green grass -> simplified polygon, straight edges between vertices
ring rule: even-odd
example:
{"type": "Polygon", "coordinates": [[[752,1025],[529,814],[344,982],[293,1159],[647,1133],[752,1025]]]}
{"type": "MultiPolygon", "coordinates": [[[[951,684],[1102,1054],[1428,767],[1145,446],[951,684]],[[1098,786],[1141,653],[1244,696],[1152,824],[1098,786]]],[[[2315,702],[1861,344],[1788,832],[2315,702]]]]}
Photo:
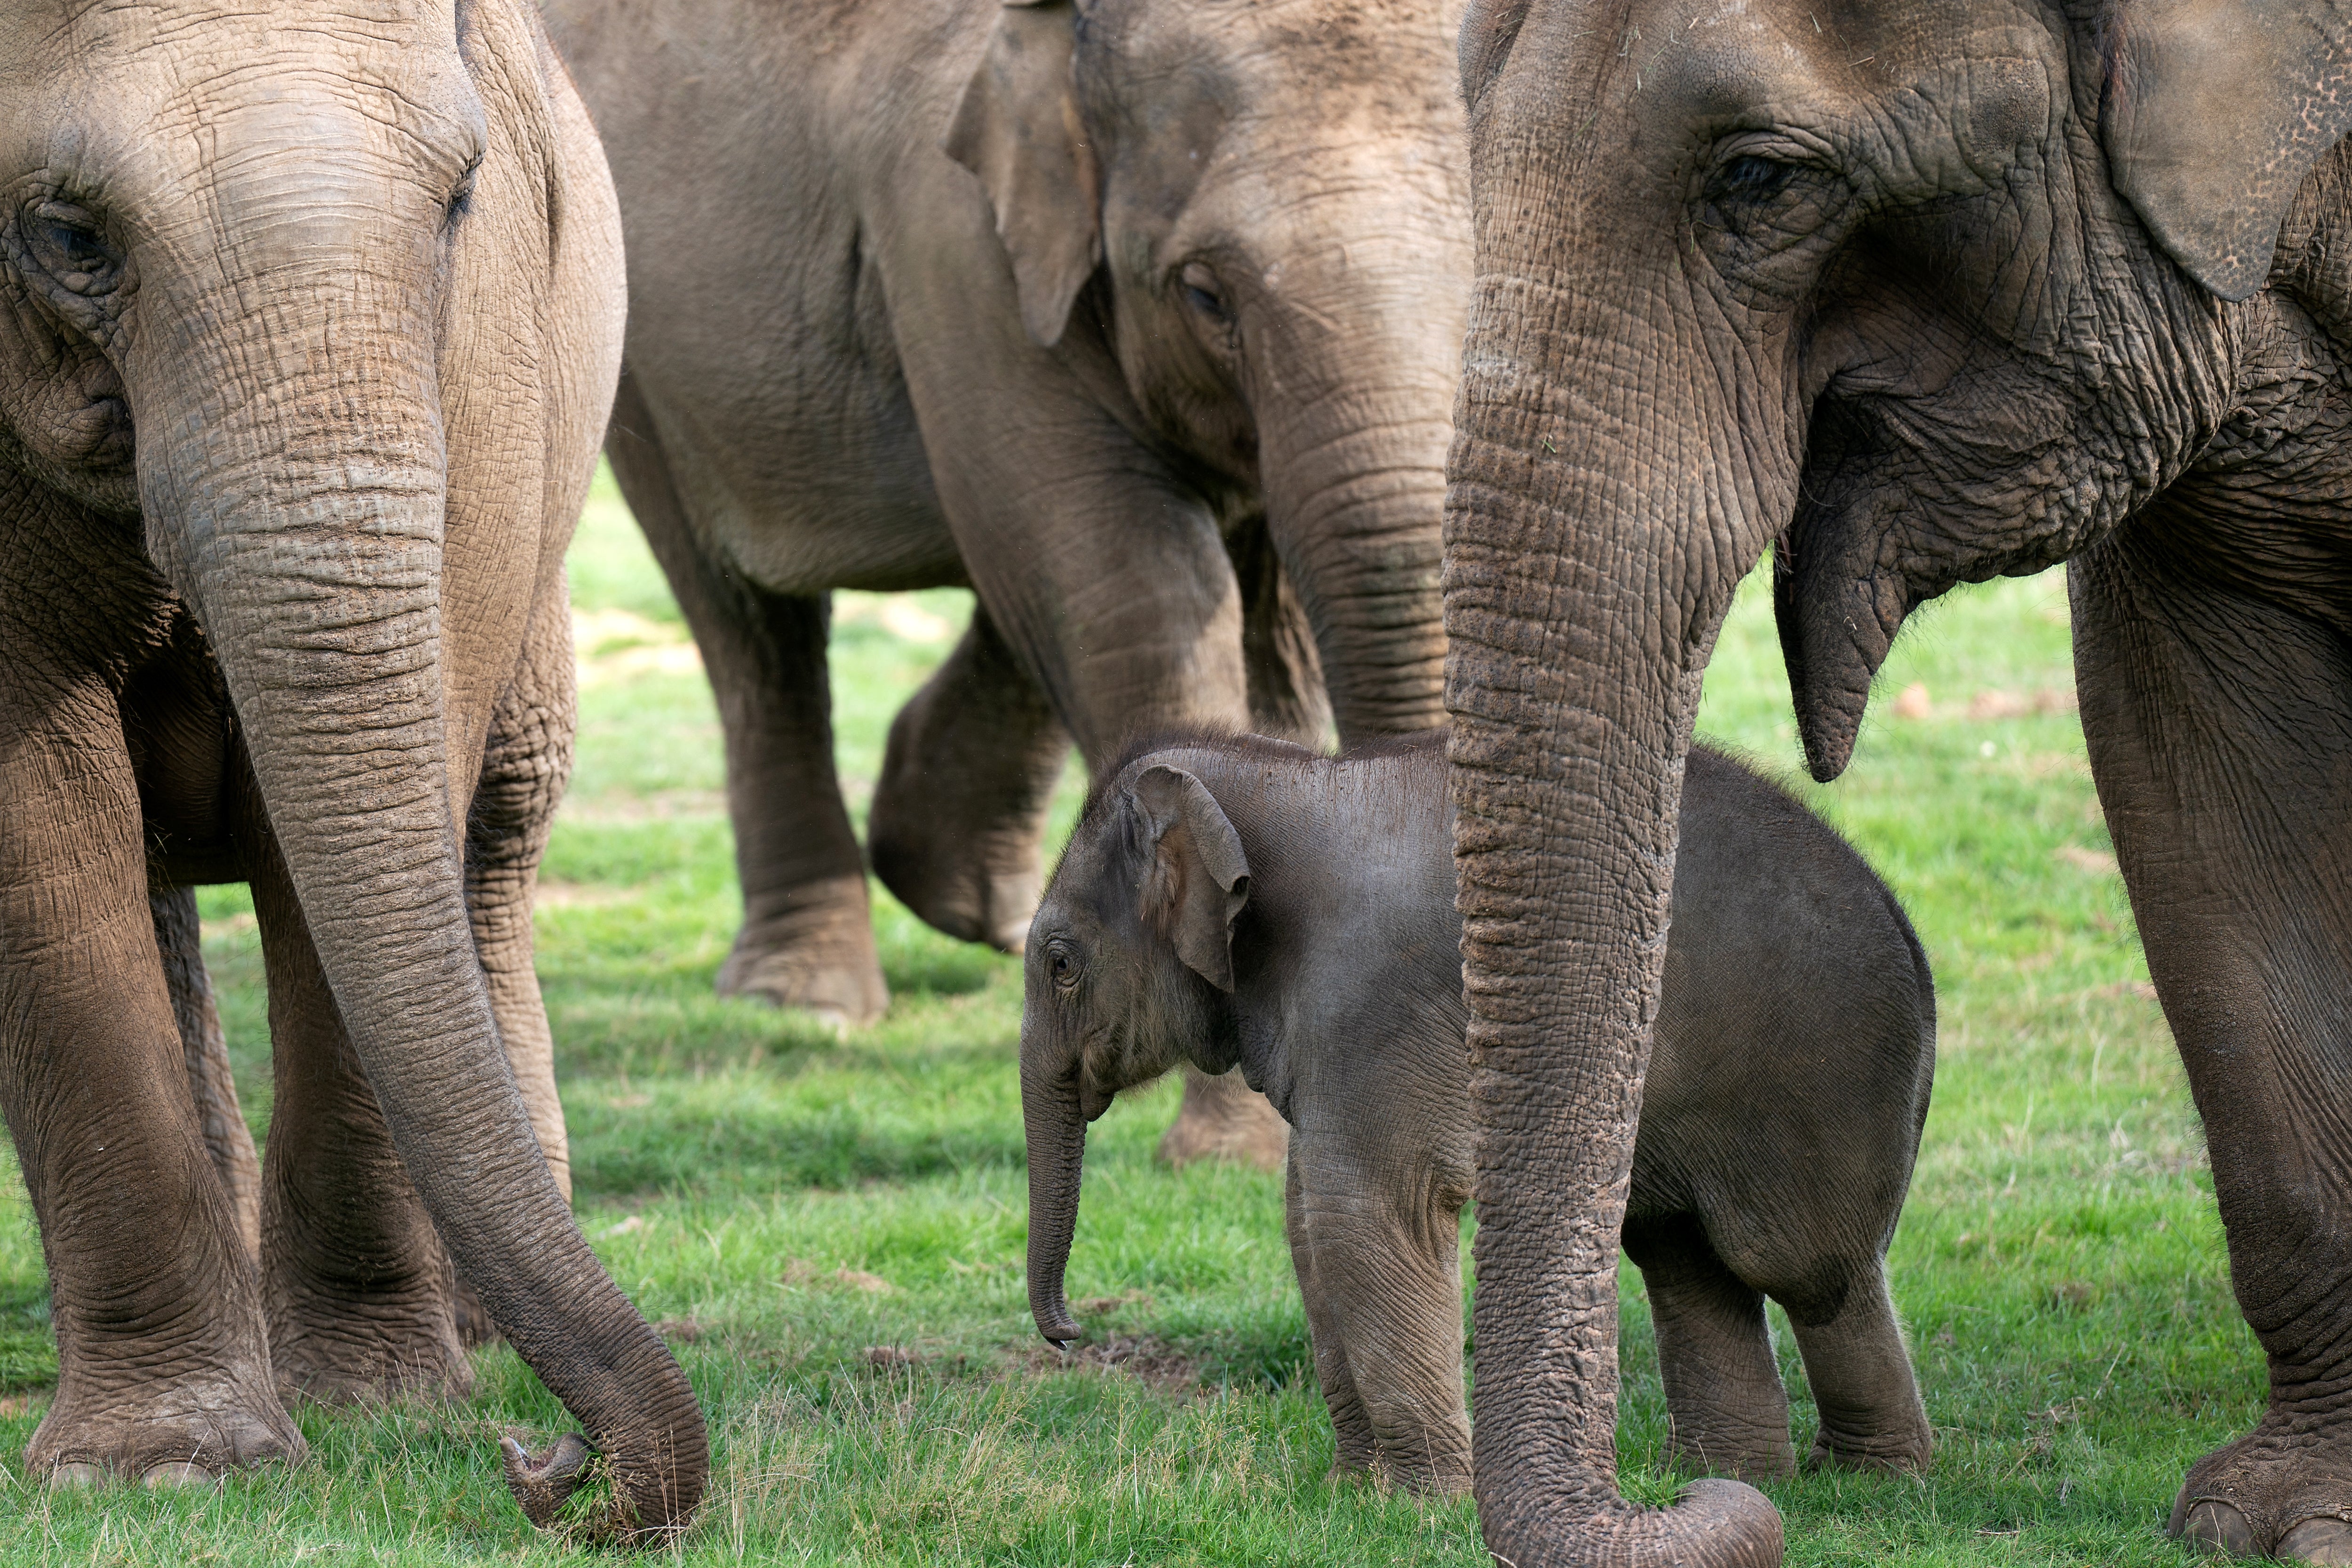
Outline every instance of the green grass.
{"type": "MultiPolygon", "coordinates": [[[[578,773],[548,859],[541,966],[558,1037],[583,1225],[646,1316],[697,1325],[679,1351],[709,1413],[717,1452],[711,1498],[679,1554],[697,1562],[992,1563],[1481,1563],[1473,1510],[1324,1482],[1331,1449],[1281,1231],[1279,1178],[1228,1169],[1160,1170],[1150,1152],[1175,1102],[1168,1086],[1123,1100],[1094,1131],[1071,1285],[1097,1327],[1155,1375],[1048,1364],[1029,1327],[1020,1276],[1026,1209],[1015,1079],[1018,966],[930,933],[877,889],[883,961],[898,1003],[883,1025],[844,1039],[709,990],[737,917],[712,704],[698,675],[678,667],[677,612],[609,485],[599,489],[572,554],[576,601],[592,617],[578,773]]],[[[1942,1050],[1934,1113],[1893,1263],[1940,1451],[1925,1479],[1808,1478],[1776,1486],[1794,1564],[2182,1563],[2159,1529],[2183,1466],[2255,1415],[2261,1363],[2231,1302],[2202,1146],[2112,863],[2070,710],[2032,711],[2035,693],[2072,693],[2063,580],[2055,574],[1961,592],[1906,634],[1846,780],[1803,792],[1864,849],[1908,904],[1941,980],[1942,1050]],[[1896,693],[1924,684],[1928,716],[1894,717],[1896,693]]],[[[509,1352],[494,1351],[470,1405],[302,1412],[312,1461],[192,1497],[53,1495],[0,1478],[0,1560],[89,1563],[557,1561],[586,1549],[530,1531],[503,1494],[490,1448],[507,1425],[555,1432],[562,1415],[509,1352]]],[[[834,647],[840,764],[860,821],[890,713],[950,643],[967,601],[946,592],[890,601],[839,595],[834,647]]],[[[1723,637],[1701,726],[1783,774],[1799,767],[1769,604],[1751,584],[1723,637]]],[[[0,1210],[0,1453],[13,1465],[54,1376],[37,1239],[13,1180],[0,1210]]],[[[248,1111],[267,1127],[267,1043],[258,950],[241,889],[206,892],[207,939],[248,1111]]],[[[1639,1279],[1627,1270],[1622,1462],[1629,1489],[1662,1500],[1664,1414],[1639,1279]]],[[[1801,1429],[1811,1418],[1792,1353],[1785,1361],[1801,1429]]]]}

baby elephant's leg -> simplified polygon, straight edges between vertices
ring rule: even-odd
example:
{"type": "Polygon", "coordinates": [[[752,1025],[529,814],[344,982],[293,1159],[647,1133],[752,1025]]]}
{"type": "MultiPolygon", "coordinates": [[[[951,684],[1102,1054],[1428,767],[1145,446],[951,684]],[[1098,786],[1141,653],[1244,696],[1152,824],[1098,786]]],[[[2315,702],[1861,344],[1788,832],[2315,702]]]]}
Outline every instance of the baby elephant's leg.
{"type": "Polygon", "coordinates": [[[1853,1281],[1835,1317],[1810,1326],[1792,1315],[1791,1320],[1820,1415],[1820,1428],[1809,1458],[1810,1465],[1903,1470],[1925,1468],[1932,1455],[1932,1436],[1879,1260],[1874,1259],[1853,1281]]]}
{"type": "Polygon", "coordinates": [[[1338,1317],[1326,1298],[1324,1285],[1316,1269],[1314,1253],[1302,1210],[1296,1133],[1292,1134],[1294,1152],[1287,1164],[1286,1185],[1286,1229],[1301,1289],[1310,1333],[1310,1349],[1315,1372],[1334,1425],[1336,1443],[1331,1479],[1369,1472],[1374,1464],[1375,1447],[1371,1427],[1354,1381],[1338,1317]]]}
{"type": "Polygon", "coordinates": [[[1761,1293],[1735,1276],[1716,1253],[1695,1218],[1627,1219],[1622,1233],[1626,1252],[1642,1269],[1650,1301],[1670,1421],[1670,1455],[1706,1473],[1753,1479],[1786,1477],[1796,1469],[1786,1394],[1780,1380],[1761,1293]]]}
{"type": "Polygon", "coordinates": [[[1345,1352],[1347,1374],[1371,1442],[1370,1467],[1376,1478],[1420,1491],[1466,1491],[1471,1480],[1469,1434],[1464,1401],[1462,1311],[1457,1260],[1458,1216],[1433,1200],[1422,1182],[1399,1180],[1397,1163],[1355,1160],[1337,1148],[1320,1157],[1308,1140],[1293,1143],[1291,1167],[1299,1191],[1294,1225],[1307,1239],[1310,1262],[1302,1268],[1345,1352]]]}

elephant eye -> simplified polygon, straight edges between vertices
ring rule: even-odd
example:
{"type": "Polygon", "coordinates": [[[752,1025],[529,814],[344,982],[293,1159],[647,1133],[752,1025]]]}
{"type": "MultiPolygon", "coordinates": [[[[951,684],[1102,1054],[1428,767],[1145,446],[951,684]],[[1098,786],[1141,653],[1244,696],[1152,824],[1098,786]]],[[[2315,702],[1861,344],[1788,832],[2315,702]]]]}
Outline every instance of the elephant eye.
{"type": "Polygon", "coordinates": [[[119,258],[100,233],[97,220],[83,209],[58,203],[44,203],[33,211],[28,227],[33,249],[41,268],[70,292],[85,295],[105,293],[112,287],[119,270],[119,258]]]}
{"type": "Polygon", "coordinates": [[[1078,967],[1072,954],[1066,948],[1057,945],[1047,948],[1046,965],[1050,975],[1055,984],[1066,991],[1075,987],[1078,979],[1078,967]]]}
{"type": "Polygon", "coordinates": [[[1229,324],[1234,318],[1215,273],[1206,264],[1195,261],[1185,265],[1180,275],[1180,284],[1184,300],[1193,310],[1220,324],[1229,324]]]}
{"type": "Polygon", "coordinates": [[[1801,172],[1797,165],[1773,159],[1745,154],[1729,160],[1718,169],[1714,183],[1716,197],[1748,203],[1766,202],[1780,195],[1801,172]]]}

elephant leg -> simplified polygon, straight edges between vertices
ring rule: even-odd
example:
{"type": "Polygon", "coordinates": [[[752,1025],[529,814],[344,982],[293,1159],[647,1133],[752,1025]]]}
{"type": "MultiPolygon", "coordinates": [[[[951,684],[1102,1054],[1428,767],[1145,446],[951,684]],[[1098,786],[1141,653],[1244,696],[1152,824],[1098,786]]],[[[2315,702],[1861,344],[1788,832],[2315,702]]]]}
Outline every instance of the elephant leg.
{"type": "Polygon", "coordinates": [[[1289,1160],[1286,1175],[1286,1230],[1301,1290],[1309,1330],[1311,1360],[1335,1429],[1335,1453],[1329,1479],[1371,1472],[1377,1456],[1373,1429],[1354,1380],[1336,1310],[1327,1295],[1327,1283],[1317,1271],[1315,1254],[1303,1211],[1298,1160],[1289,1160]]]}
{"type": "Polygon", "coordinates": [[[743,925],[718,975],[718,991],[806,1010],[835,1025],[861,1025],[880,1016],[889,1002],[872,932],[866,870],[835,775],[826,658],[829,605],[825,598],[770,595],[705,554],[686,516],[650,416],[626,375],[622,380],[606,448],[620,483],[693,631],[717,699],[727,757],[729,804],[745,913],[743,925]]]}
{"type": "MultiPolygon", "coordinates": [[[[556,1085],[552,1036],[535,970],[532,898],[552,822],[571,772],[577,702],[567,606],[559,594],[535,610],[516,677],[492,711],[481,772],[468,819],[464,885],[475,943],[483,965],[493,1013],[530,1119],[559,1191],[568,1202],[572,1194],[567,1131],[556,1085]]],[[[489,1342],[499,1337],[475,1289],[461,1277],[455,1284],[454,1308],[461,1341],[469,1346],[489,1342]]]]}
{"type": "Polygon", "coordinates": [[[1622,1228],[1623,1249],[1642,1270],[1650,1302],[1671,1427],[1669,1456],[1704,1473],[1750,1479],[1786,1477],[1796,1470],[1787,1398],[1778,1370],[1761,1292],[1737,1277],[1716,1253],[1695,1217],[1627,1218],[1622,1228]]]}
{"type": "Polygon", "coordinates": [[[220,1017],[203,957],[194,889],[183,887],[156,889],[149,897],[156,940],[182,1043],[189,1086],[206,1149],[229,1194],[236,1218],[236,1229],[249,1260],[258,1260],[260,1167],[251,1132],[239,1106],[220,1017]]]}
{"type": "MultiPolygon", "coordinates": [[[[1359,1147],[1349,1134],[1320,1131],[1301,1134],[1294,1148],[1292,1218],[1294,1257],[1303,1232],[1308,1261],[1301,1265],[1302,1285],[1311,1277],[1325,1319],[1316,1323],[1318,1376],[1323,1373],[1322,1337],[1328,1331],[1344,1352],[1347,1384],[1370,1442],[1370,1468],[1376,1479],[1421,1491],[1465,1492],[1471,1482],[1470,1441],[1463,1380],[1462,1300],[1458,1268],[1458,1215],[1430,1198],[1406,1161],[1359,1147]]],[[[1391,1136],[1398,1117],[1361,1118],[1366,1132],[1391,1136]]]]}
{"type": "Polygon", "coordinates": [[[2267,601],[2229,592],[2230,574],[2162,553],[2165,542],[2199,535],[2159,509],[2070,568],[2081,710],[2095,779],[2155,982],[2204,1123],[2237,1301],[2267,1357],[2270,1401],[2255,1429],[2192,1466],[2171,1512],[2170,1531],[2230,1551],[2352,1563],[2352,1149],[2343,1134],[2352,1116],[2352,654],[2340,633],[2267,601]]]}
{"type": "Polygon", "coordinates": [[[1251,518],[1226,538],[1243,603],[1243,642],[1252,731],[1319,751],[1328,750],[1334,722],[1313,629],[1275,550],[1263,512],[1251,518]]]}
{"type": "Polygon", "coordinates": [[[1289,1128],[1263,1095],[1250,1089],[1237,1068],[1221,1075],[1207,1075],[1188,1062],[1180,1068],[1184,1090],[1179,1114],[1158,1143],[1158,1157],[1176,1168],[1202,1159],[1223,1159],[1270,1171],[1281,1167],[1288,1146],[1289,1128]]]}
{"type": "Polygon", "coordinates": [[[1856,1270],[1835,1317],[1810,1325],[1792,1312],[1790,1320],[1821,1424],[1808,1459],[1810,1466],[1906,1471],[1924,1470],[1932,1458],[1933,1438],[1880,1260],[1873,1258],[1867,1268],[1856,1270]]]}
{"type": "Polygon", "coordinates": [[[869,816],[868,847],[875,873],[917,915],[949,935],[1019,953],[1042,888],[1041,850],[1047,809],[1071,745],[1048,702],[996,632],[984,605],[975,605],[971,625],[954,651],[895,719],[869,816]]]}
{"type": "Polygon", "coordinates": [[[24,1457],[28,1473],[85,1482],[110,1475],[170,1483],[305,1453],[303,1439],[276,1398],[262,1300],[238,1230],[236,1210],[199,1125],[149,895],[141,805],[111,695],[101,679],[26,670],[14,658],[0,675],[0,1097],[41,1233],[59,1360],[58,1390],[24,1457]]]}
{"type": "Polygon", "coordinates": [[[271,1362],[281,1395],[339,1402],[404,1394],[465,1395],[473,1377],[456,1321],[453,1267],[399,1155],[319,961],[309,926],[273,839],[262,835],[251,852],[252,888],[268,974],[275,1092],[264,1170],[261,1237],[262,1288],[268,1318],[271,1362]]]}

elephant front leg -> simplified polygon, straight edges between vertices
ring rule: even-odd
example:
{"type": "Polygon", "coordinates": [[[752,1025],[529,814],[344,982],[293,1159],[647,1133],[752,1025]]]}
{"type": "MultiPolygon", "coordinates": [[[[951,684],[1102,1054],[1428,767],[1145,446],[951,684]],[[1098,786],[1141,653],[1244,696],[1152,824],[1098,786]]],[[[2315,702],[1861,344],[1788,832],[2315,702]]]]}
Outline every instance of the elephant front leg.
{"type": "Polygon", "coordinates": [[[25,1455],[29,1474],[83,1483],[115,1477],[157,1484],[205,1479],[234,1468],[303,1456],[305,1444],[277,1399],[262,1304],[235,1209],[199,1125],[149,900],[140,803],[110,694],[93,679],[79,690],[42,681],[38,704],[26,700],[20,660],[0,675],[0,1095],[43,1238],[60,1367],[56,1394],[25,1455]]]}
{"type": "Polygon", "coordinates": [[[1327,1285],[1317,1270],[1314,1248],[1303,1208],[1298,1160],[1291,1158],[1286,1173],[1286,1236],[1291,1249],[1308,1326],[1313,1366],[1334,1427],[1335,1449],[1329,1479],[1370,1474],[1377,1456],[1374,1434],[1351,1371],[1336,1307],[1326,1296],[1327,1285]]]}
{"type": "Polygon", "coordinates": [[[869,849],[876,875],[919,917],[950,935],[1019,953],[1041,890],[1041,847],[1047,809],[1071,745],[1046,699],[1021,668],[979,605],[955,651],[895,719],[869,818],[869,849]]]}
{"type": "Polygon", "coordinates": [[[280,1394],[338,1402],[414,1394],[463,1396],[471,1387],[472,1371],[458,1333],[453,1268],[395,1147],[320,965],[306,920],[273,842],[264,837],[254,858],[252,887],[268,975],[275,1091],[264,1171],[261,1259],[271,1360],[280,1394]]]}
{"type": "Polygon", "coordinates": [[[881,1016],[890,1000],[873,938],[865,867],[835,774],[826,651],[828,599],[768,594],[706,554],[686,518],[649,411],[624,375],[606,447],[617,478],[692,629],[717,700],[726,753],[729,805],[744,909],[744,922],[716,979],[719,994],[761,998],[778,1006],[804,1009],[835,1025],[863,1025],[881,1016]]]}
{"type": "Polygon", "coordinates": [[[1654,1219],[1626,1218],[1622,1233],[1622,1247],[1642,1271],[1649,1300],[1670,1421],[1669,1456],[1706,1474],[1759,1479],[1787,1477],[1796,1470],[1787,1397],[1779,1375],[1761,1291],[1737,1277],[1716,1253],[1694,1215],[1674,1215],[1654,1219]]]}
{"type": "Polygon", "coordinates": [[[2341,632],[2263,601],[2222,591],[2227,576],[2158,552],[2158,541],[2188,535],[2160,513],[2077,561],[2069,572],[2083,720],[2096,781],[2154,979],[2205,1125],[2236,1298],[2267,1357],[2270,1402],[2254,1430],[2192,1466],[2172,1508],[2171,1533],[2237,1552],[2352,1564],[2352,1028],[2345,1006],[2352,993],[2352,661],[2341,632]]]}

